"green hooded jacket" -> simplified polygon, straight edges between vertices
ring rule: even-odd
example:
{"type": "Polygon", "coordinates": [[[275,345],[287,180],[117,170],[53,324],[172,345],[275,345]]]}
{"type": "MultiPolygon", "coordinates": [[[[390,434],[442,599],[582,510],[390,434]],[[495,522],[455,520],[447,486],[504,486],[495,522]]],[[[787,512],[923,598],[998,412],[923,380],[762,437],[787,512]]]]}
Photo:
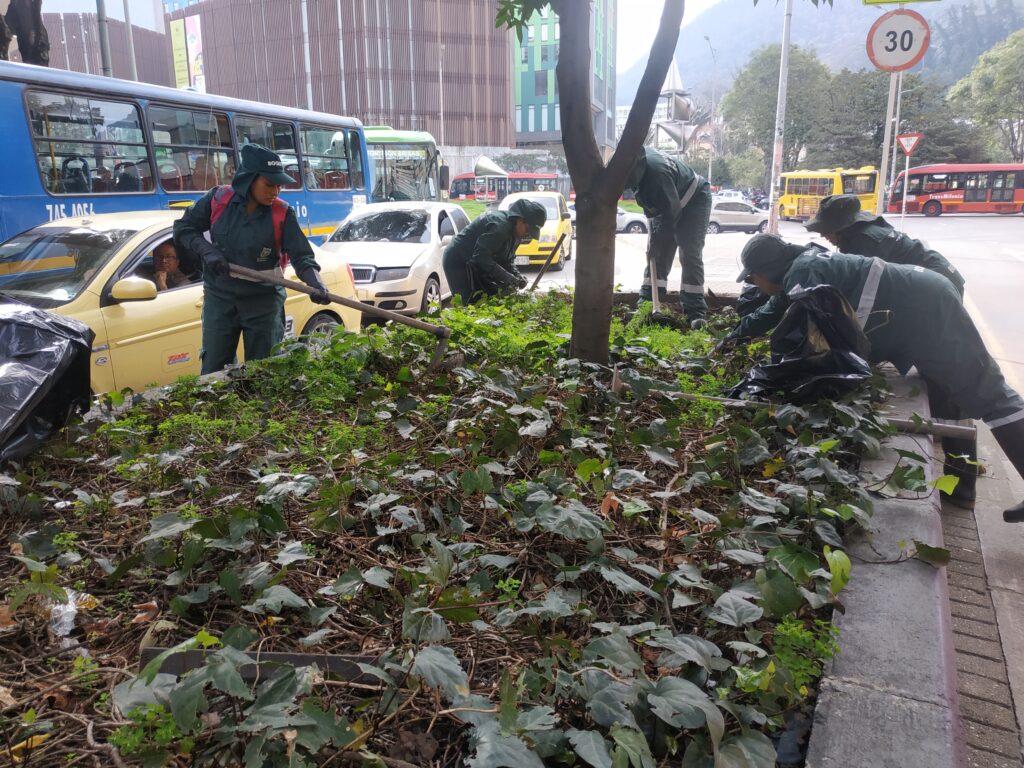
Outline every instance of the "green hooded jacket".
{"type": "MultiPolygon", "coordinates": [[[[174,239],[176,244],[192,254],[200,255],[202,246],[198,243],[209,230],[212,243],[220,250],[229,263],[257,270],[275,270],[279,265],[271,210],[269,206],[259,206],[251,217],[245,211],[249,188],[259,173],[244,173],[240,171],[233,179],[231,184],[234,194],[211,230],[211,202],[217,188],[211,189],[192,205],[174,225],[174,239]]],[[[309,267],[319,270],[311,245],[299,225],[293,209],[289,206],[282,229],[282,249],[287,253],[296,273],[301,276],[309,267]]],[[[283,289],[271,285],[224,276],[217,276],[204,272],[204,290],[228,297],[257,297],[270,295],[283,289]]]]}
{"type": "Polygon", "coordinates": [[[635,190],[636,202],[643,208],[645,215],[649,218],[664,216],[671,222],[680,212],[680,201],[698,175],[687,165],[656,150],[644,146],[627,178],[625,186],[635,190]]]}
{"type": "Polygon", "coordinates": [[[867,221],[857,221],[838,232],[836,236],[839,240],[838,249],[845,253],[881,258],[890,263],[924,267],[945,277],[953,284],[959,294],[963,295],[965,282],[964,278],[948,260],[938,252],[928,248],[921,242],[897,231],[881,216],[867,221]]]}

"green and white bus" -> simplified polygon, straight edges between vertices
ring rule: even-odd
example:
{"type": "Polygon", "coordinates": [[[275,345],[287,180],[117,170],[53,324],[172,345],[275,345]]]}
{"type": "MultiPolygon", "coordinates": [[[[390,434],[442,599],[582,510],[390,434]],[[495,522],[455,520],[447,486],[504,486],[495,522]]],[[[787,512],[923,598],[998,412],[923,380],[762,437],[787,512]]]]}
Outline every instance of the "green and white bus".
{"type": "Polygon", "coordinates": [[[413,200],[436,201],[446,199],[449,186],[448,166],[444,164],[433,136],[429,132],[419,131],[396,130],[386,126],[370,126],[364,128],[369,162],[369,176],[372,202],[395,200],[413,200]]]}

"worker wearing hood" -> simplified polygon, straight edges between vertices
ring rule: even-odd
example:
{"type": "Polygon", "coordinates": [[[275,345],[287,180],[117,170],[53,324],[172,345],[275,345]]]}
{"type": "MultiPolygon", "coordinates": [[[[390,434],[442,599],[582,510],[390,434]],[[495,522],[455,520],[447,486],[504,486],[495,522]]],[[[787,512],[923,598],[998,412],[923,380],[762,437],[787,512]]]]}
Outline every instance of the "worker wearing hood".
{"type": "Polygon", "coordinates": [[[443,266],[448,284],[454,294],[460,295],[464,305],[469,305],[477,294],[493,295],[506,291],[513,291],[526,285],[525,279],[514,266],[515,252],[520,241],[526,239],[538,239],[547,217],[546,208],[534,200],[520,199],[512,203],[507,210],[484,213],[458,233],[446,249],[443,256],[443,266]]]}
{"type": "Polygon", "coordinates": [[[804,226],[808,231],[820,233],[841,252],[879,258],[891,263],[920,266],[938,273],[950,281],[962,298],[964,291],[965,280],[962,275],[944,256],[915,239],[897,231],[882,217],[862,211],[860,199],[854,194],[831,195],[822,199],[816,216],[804,226]]]}
{"type": "MultiPolygon", "coordinates": [[[[247,361],[267,357],[275,345],[283,339],[285,290],[279,287],[229,275],[229,264],[280,275],[282,262],[277,247],[272,207],[286,203],[277,200],[281,187],[295,183],[285,172],[279,155],[262,146],[248,143],[241,150],[241,163],[231,183],[231,193],[224,187],[214,187],[185,211],[184,217],[174,223],[174,237],[177,247],[195,255],[202,263],[204,294],[202,318],[202,375],[220,370],[235,358],[240,335],[247,361]],[[220,202],[230,197],[211,226],[215,194],[220,202]]],[[[281,228],[281,250],[286,253],[300,279],[318,292],[311,300],[322,305],[330,303],[310,244],[303,232],[292,209],[288,207],[281,228]]]]}
{"type": "MultiPolygon", "coordinates": [[[[786,310],[786,297],[818,285],[833,285],[856,309],[857,318],[871,345],[869,362],[890,362],[904,375],[914,366],[927,383],[933,415],[940,418],[968,418],[984,420],[1015,468],[1024,477],[1024,399],[1007,384],[950,280],[922,267],[888,263],[880,259],[823,250],[814,246],[791,245],[772,234],[752,237],[741,253],[743,269],[737,281],[750,281],[772,297],[767,304],[742,319],[729,338],[739,339],[763,335],[776,325],[786,310]]],[[[959,501],[973,502],[976,473],[972,466],[952,469],[960,481],[959,501]]],[[[1024,501],[1004,512],[1006,521],[1024,522],[1024,501]]]]}
{"type": "Polygon", "coordinates": [[[625,183],[626,188],[635,190],[636,201],[643,209],[649,220],[648,263],[640,293],[641,300],[651,300],[650,265],[653,259],[657,273],[656,278],[659,297],[663,300],[667,291],[667,278],[679,248],[683,273],[680,291],[680,302],[685,316],[696,326],[703,326],[707,309],[704,293],[703,249],[712,205],[710,184],[685,164],[654,149],[643,147],[625,183]]]}

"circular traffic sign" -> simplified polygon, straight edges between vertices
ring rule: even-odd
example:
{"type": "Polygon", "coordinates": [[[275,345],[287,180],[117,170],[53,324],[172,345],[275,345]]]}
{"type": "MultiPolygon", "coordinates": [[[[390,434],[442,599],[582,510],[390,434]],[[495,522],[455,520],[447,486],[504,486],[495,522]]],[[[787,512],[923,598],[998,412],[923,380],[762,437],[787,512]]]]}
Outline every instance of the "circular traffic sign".
{"type": "Polygon", "coordinates": [[[889,12],[880,17],[871,27],[867,40],[867,52],[870,59],[877,69],[891,72],[905,70],[914,66],[921,60],[928,48],[930,40],[930,30],[927,22],[918,12],[902,9],[889,12]]]}

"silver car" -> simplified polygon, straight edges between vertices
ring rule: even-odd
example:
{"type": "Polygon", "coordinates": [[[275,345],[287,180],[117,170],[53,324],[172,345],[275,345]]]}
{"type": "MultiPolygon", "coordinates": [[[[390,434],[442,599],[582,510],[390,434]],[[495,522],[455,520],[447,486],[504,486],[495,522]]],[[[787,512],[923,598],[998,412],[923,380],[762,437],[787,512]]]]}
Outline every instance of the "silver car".
{"type": "MultiPolygon", "coordinates": [[[[645,234],[648,230],[648,224],[646,216],[641,213],[636,213],[627,211],[621,207],[617,207],[616,216],[616,232],[622,232],[630,234],[645,234]]],[[[576,238],[576,214],[575,203],[570,203],[568,206],[570,214],[571,223],[573,227],[573,238],[576,238]]]]}
{"type": "Polygon", "coordinates": [[[734,200],[715,200],[713,204],[707,228],[708,234],[715,234],[725,231],[741,231],[749,233],[762,232],[767,230],[769,216],[767,211],[758,209],[747,203],[734,200]]]}

